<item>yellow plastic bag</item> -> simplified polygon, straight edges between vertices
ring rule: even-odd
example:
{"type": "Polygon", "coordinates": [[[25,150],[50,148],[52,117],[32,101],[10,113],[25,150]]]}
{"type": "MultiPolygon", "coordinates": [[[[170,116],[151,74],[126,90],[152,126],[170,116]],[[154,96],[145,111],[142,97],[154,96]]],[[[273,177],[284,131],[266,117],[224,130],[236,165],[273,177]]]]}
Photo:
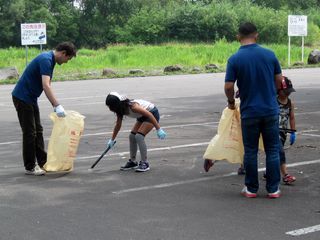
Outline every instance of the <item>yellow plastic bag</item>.
{"type": "Polygon", "coordinates": [[[66,111],[66,117],[62,118],[57,117],[56,113],[51,113],[49,116],[53,123],[53,129],[49,140],[47,157],[47,161],[43,168],[47,171],[72,171],[74,159],[76,155],[80,139],[84,129],[84,116],[74,111],[66,111]]]}
{"type": "MultiPolygon", "coordinates": [[[[218,132],[210,142],[204,154],[203,158],[213,160],[226,160],[231,163],[237,163],[242,164],[244,156],[244,149],[242,137],[241,124],[240,103],[238,99],[235,104],[236,110],[230,110],[229,108],[225,108],[222,113],[219,123],[218,128],[218,132]]],[[[262,135],[260,135],[259,142],[259,150],[264,151],[264,147],[263,142],[262,135]]]]}
{"type": "Polygon", "coordinates": [[[237,101],[235,110],[230,110],[229,108],[225,108],[222,113],[222,115],[219,122],[217,134],[213,138],[210,142],[204,154],[203,158],[213,160],[226,160],[232,163],[237,163],[241,164],[243,161],[244,149],[243,145],[241,128],[239,107],[239,103],[237,101]]]}

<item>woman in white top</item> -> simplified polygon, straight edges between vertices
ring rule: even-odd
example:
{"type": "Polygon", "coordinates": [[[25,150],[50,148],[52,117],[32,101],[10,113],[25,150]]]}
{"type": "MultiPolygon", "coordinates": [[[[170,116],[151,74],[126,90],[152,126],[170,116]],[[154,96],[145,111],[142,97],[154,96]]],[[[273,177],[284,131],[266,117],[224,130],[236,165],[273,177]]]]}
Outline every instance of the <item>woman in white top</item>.
{"type": "Polygon", "coordinates": [[[107,146],[111,148],[114,146],[116,137],[118,133],[121,128],[123,117],[126,116],[137,119],[133,127],[129,136],[130,150],[130,158],[126,164],[119,169],[124,170],[136,169],[137,172],[144,172],[150,170],[149,164],[147,160],[147,147],[145,141],[145,136],[155,127],[157,131],[158,138],[163,139],[166,137],[165,131],[160,127],[159,122],[160,117],[159,112],[155,105],[145,100],[139,99],[135,100],[131,100],[124,96],[116,92],[110,92],[106,99],[106,104],[112,112],[114,112],[117,116],[117,120],[115,125],[111,139],[108,141],[107,146]],[[139,165],[136,160],[136,155],[138,146],[140,151],[141,159],[139,165]]]}

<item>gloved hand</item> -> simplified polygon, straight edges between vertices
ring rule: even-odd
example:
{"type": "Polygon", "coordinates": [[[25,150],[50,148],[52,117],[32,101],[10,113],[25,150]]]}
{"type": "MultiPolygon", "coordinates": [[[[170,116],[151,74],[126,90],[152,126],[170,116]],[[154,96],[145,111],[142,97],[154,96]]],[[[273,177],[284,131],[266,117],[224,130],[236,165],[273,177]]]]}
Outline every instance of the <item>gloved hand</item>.
{"type": "Polygon", "coordinates": [[[57,116],[60,117],[65,117],[65,111],[63,107],[61,106],[63,105],[59,105],[55,107],[54,108],[54,112],[56,112],[57,116]]]}
{"type": "Polygon", "coordinates": [[[115,144],[117,142],[115,140],[109,139],[107,143],[107,147],[111,149],[115,144]]]}
{"type": "Polygon", "coordinates": [[[296,139],[296,135],[295,132],[292,132],[290,135],[290,145],[293,145],[296,139]]]}
{"type": "Polygon", "coordinates": [[[161,128],[160,127],[157,131],[157,135],[159,139],[165,139],[166,135],[167,135],[165,131],[161,128]]]}

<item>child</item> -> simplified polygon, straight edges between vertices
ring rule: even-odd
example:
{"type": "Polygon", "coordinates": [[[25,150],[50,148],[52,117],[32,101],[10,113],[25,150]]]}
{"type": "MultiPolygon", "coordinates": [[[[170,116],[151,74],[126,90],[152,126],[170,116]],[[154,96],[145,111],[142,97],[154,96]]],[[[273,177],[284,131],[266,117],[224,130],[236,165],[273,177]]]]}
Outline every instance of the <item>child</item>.
{"type": "Polygon", "coordinates": [[[137,172],[144,172],[150,170],[149,164],[147,160],[147,147],[145,141],[145,136],[155,127],[157,131],[158,138],[163,139],[166,137],[165,131],[160,127],[159,122],[160,117],[158,110],[155,105],[147,101],[139,99],[135,100],[131,100],[124,96],[116,92],[110,92],[106,99],[106,105],[109,107],[110,111],[114,112],[117,116],[116,124],[115,124],[112,136],[112,138],[108,141],[107,146],[111,148],[114,146],[116,137],[121,127],[123,118],[125,116],[136,118],[136,122],[131,131],[129,136],[130,152],[130,158],[126,164],[119,169],[124,170],[136,169],[137,172]],[[141,159],[139,166],[136,161],[137,146],[139,148],[141,159]]]}
{"type": "Polygon", "coordinates": [[[290,145],[294,144],[296,138],[295,131],[295,125],[294,106],[292,101],[289,97],[290,94],[296,90],[292,87],[292,82],[288,78],[284,76],[282,81],[281,88],[278,92],[278,102],[280,110],[279,120],[279,124],[280,146],[280,163],[281,173],[283,177],[282,179],[285,184],[289,184],[293,183],[296,179],[295,177],[288,174],[286,166],[286,159],[284,150],[284,146],[286,139],[287,132],[290,132],[290,145]],[[290,129],[288,129],[288,122],[290,122],[290,129]]]}

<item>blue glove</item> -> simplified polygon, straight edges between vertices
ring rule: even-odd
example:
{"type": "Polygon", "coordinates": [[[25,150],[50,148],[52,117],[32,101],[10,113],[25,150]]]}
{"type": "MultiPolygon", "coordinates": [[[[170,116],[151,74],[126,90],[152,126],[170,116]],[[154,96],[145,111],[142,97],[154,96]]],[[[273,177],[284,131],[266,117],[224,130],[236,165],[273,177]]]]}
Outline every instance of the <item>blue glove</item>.
{"type": "Polygon", "coordinates": [[[292,132],[290,135],[290,145],[293,145],[296,139],[296,135],[295,132],[292,132]]]}
{"type": "Polygon", "coordinates": [[[157,135],[159,139],[164,139],[166,136],[167,135],[165,131],[161,128],[160,127],[157,131],[157,135]]]}
{"type": "Polygon", "coordinates": [[[107,147],[111,149],[114,145],[115,145],[116,141],[111,139],[109,141],[108,139],[107,146],[107,147]]]}

